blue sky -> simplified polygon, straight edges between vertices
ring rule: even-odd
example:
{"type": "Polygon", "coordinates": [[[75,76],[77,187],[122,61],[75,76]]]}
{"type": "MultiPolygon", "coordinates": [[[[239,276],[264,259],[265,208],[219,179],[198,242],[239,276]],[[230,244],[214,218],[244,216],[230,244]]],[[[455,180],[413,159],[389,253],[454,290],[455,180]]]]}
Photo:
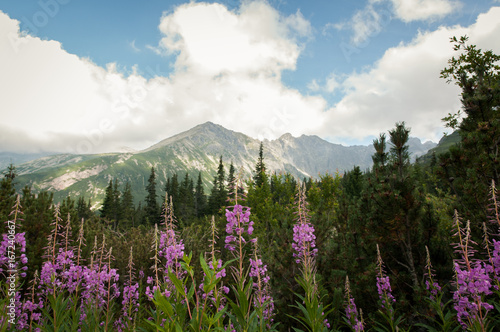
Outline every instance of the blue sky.
{"type": "Polygon", "coordinates": [[[38,1],[1,1],[0,6],[0,49],[5,56],[0,65],[7,72],[0,77],[0,86],[6,88],[10,97],[0,103],[2,112],[0,149],[20,151],[95,152],[115,151],[125,146],[140,149],[205,121],[211,121],[260,139],[274,139],[287,132],[293,135],[314,134],[335,143],[350,144],[369,144],[378,133],[390,130],[396,121],[407,121],[414,136],[438,141],[444,129],[439,119],[460,107],[456,88],[439,80],[439,72],[453,53],[447,39],[456,34],[469,34],[473,43],[499,53],[499,1],[483,0],[418,0],[314,1],[284,0],[252,1],[119,1],[42,0],[38,1]]]}

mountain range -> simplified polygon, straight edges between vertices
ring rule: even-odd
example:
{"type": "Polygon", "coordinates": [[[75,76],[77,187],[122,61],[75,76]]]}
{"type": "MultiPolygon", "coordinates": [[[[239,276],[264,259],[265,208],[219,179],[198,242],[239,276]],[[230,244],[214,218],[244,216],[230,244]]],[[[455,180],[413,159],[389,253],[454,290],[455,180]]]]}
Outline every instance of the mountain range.
{"type": "MultiPolygon", "coordinates": [[[[151,171],[151,167],[155,168],[158,192],[162,193],[168,178],[176,172],[181,179],[187,172],[195,181],[200,171],[205,187],[209,188],[217,169],[221,156],[227,172],[230,162],[243,173],[244,178],[250,177],[257,161],[261,141],[210,122],[208,122],[166,139],[142,151],[133,152],[86,155],[64,154],[47,156],[16,165],[17,176],[16,181],[18,190],[27,185],[32,187],[34,192],[45,190],[53,191],[56,201],[69,195],[74,198],[82,195],[91,200],[94,208],[98,207],[104,198],[104,190],[111,179],[117,179],[120,185],[130,182],[135,201],[142,200],[146,195],[145,187],[151,171]]],[[[263,140],[264,160],[268,172],[288,172],[301,179],[305,177],[317,177],[322,174],[347,171],[357,165],[363,170],[369,169],[372,164],[373,146],[346,146],[330,143],[316,136],[306,136],[294,137],[290,134],[284,134],[276,140],[263,140]]],[[[413,158],[423,155],[437,144],[432,142],[423,143],[417,138],[410,138],[409,147],[413,158]]]]}

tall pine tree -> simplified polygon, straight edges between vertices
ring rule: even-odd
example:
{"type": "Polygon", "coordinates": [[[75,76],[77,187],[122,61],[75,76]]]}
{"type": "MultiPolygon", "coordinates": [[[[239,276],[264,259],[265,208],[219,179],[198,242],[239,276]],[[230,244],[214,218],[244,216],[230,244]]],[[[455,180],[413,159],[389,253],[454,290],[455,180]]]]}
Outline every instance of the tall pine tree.
{"type": "Polygon", "coordinates": [[[207,198],[204,192],[204,190],[201,173],[200,171],[199,173],[195,190],[195,206],[196,216],[199,217],[203,216],[205,214],[207,207],[207,198]]]}
{"type": "Polygon", "coordinates": [[[222,156],[220,156],[220,159],[217,174],[214,178],[212,190],[209,199],[209,212],[212,214],[217,214],[220,210],[220,209],[226,205],[227,195],[227,191],[225,183],[225,173],[222,156]]]}
{"type": "Polygon", "coordinates": [[[122,197],[120,204],[121,209],[122,213],[122,217],[123,221],[132,226],[135,226],[135,210],[131,188],[131,184],[128,182],[126,182],[122,197]]]}
{"type": "Polygon", "coordinates": [[[156,177],[154,167],[152,167],[149,179],[148,178],[148,183],[146,187],[147,195],[145,200],[144,217],[146,224],[153,224],[157,223],[160,219],[160,212],[157,200],[156,187],[156,177]]]}
{"type": "MultiPolygon", "coordinates": [[[[471,221],[473,232],[481,229],[482,222],[488,218],[489,196],[489,189],[493,181],[497,184],[500,180],[500,65],[500,55],[495,54],[490,50],[485,52],[474,45],[469,45],[467,37],[457,38],[453,36],[454,50],[460,52],[459,57],[453,57],[448,61],[449,66],[441,72],[441,77],[459,86],[462,91],[461,98],[462,110],[443,119],[449,128],[458,129],[461,139],[460,144],[451,148],[449,153],[442,156],[440,162],[441,166],[440,173],[443,179],[449,183],[449,187],[457,199],[456,207],[464,219],[471,221]]],[[[478,231],[476,235],[476,240],[480,240],[482,232],[478,231]]]]}

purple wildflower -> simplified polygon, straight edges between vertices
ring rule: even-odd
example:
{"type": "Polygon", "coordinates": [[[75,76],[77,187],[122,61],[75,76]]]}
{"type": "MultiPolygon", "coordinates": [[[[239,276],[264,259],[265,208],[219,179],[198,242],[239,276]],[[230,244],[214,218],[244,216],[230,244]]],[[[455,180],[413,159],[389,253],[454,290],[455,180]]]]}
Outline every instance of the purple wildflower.
{"type": "Polygon", "coordinates": [[[346,306],[345,311],[346,317],[352,329],[357,332],[364,331],[363,321],[358,318],[358,311],[354,299],[351,294],[349,279],[346,275],[346,282],[345,286],[346,292],[345,296],[346,298],[346,306]]]}
{"type": "Polygon", "coordinates": [[[377,255],[378,275],[376,279],[377,281],[377,289],[381,303],[382,308],[387,308],[391,314],[393,310],[392,307],[392,303],[396,301],[392,294],[392,288],[391,290],[390,280],[389,276],[385,275],[383,268],[383,261],[380,254],[379,248],[377,243],[377,255]]]}
{"type": "MultiPolygon", "coordinates": [[[[489,273],[494,272],[495,267],[490,265],[479,260],[474,260],[473,255],[475,252],[471,245],[475,243],[471,240],[470,229],[470,223],[466,222],[466,227],[462,228],[460,219],[457,212],[455,211],[454,221],[457,228],[456,237],[458,237],[458,242],[455,246],[456,250],[460,255],[459,259],[455,260],[454,264],[454,268],[456,276],[456,284],[457,288],[454,294],[454,307],[457,312],[457,319],[464,329],[477,324],[484,328],[486,314],[494,307],[488,303],[483,301],[485,296],[492,294],[491,287],[491,280],[489,273]]],[[[493,258],[490,262],[495,265],[493,258]]],[[[486,239],[486,243],[488,246],[488,240],[486,239]]]]}
{"type": "Polygon", "coordinates": [[[128,266],[129,270],[129,277],[123,291],[122,310],[122,317],[115,321],[115,325],[118,331],[129,330],[132,326],[133,320],[136,313],[138,312],[140,304],[139,303],[139,284],[134,282],[135,275],[134,271],[133,254],[133,249],[131,246],[128,266]]]}
{"type": "Polygon", "coordinates": [[[487,312],[493,309],[493,306],[488,303],[483,301],[483,297],[492,294],[491,287],[491,280],[488,274],[486,266],[482,262],[478,261],[469,269],[462,269],[456,261],[454,268],[456,273],[457,283],[457,289],[454,293],[454,297],[455,303],[454,307],[457,312],[457,318],[461,325],[465,328],[472,325],[472,321],[482,320],[485,316],[485,313],[480,313],[483,309],[487,312]]]}
{"type": "Polygon", "coordinates": [[[270,328],[273,321],[274,309],[274,301],[271,295],[269,282],[270,278],[267,274],[267,265],[264,265],[258,254],[257,244],[255,242],[254,255],[254,259],[250,258],[250,269],[249,276],[255,279],[256,282],[253,283],[255,294],[253,298],[253,303],[255,308],[260,308],[262,311],[262,317],[259,316],[262,320],[267,321],[267,327],[270,328]]]}
{"type": "Polygon", "coordinates": [[[298,189],[296,205],[297,205],[297,221],[293,229],[293,240],[292,247],[295,251],[292,256],[296,258],[296,264],[302,263],[305,265],[311,267],[311,262],[317,254],[318,250],[315,243],[316,238],[314,234],[315,230],[313,226],[310,222],[309,212],[307,206],[305,191],[305,188],[299,187],[298,189]]]}
{"type": "MultiPolygon", "coordinates": [[[[233,212],[226,208],[226,220],[227,218],[226,231],[227,235],[225,241],[225,248],[231,251],[235,251],[235,246],[239,246],[247,242],[244,236],[245,233],[251,236],[254,230],[253,226],[254,222],[250,220],[250,207],[243,207],[242,205],[236,204],[233,208],[233,212]]],[[[249,242],[256,242],[256,239],[250,239],[249,242]]]]}
{"type": "Polygon", "coordinates": [[[429,297],[431,301],[435,301],[437,299],[438,295],[441,291],[441,287],[440,287],[439,283],[434,280],[434,274],[430,258],[430,254],[427,246],[425,246],[427,255],[426,258],[426,264],[425,269],[426,267],[425,280],[426,290],[430,293],[429,297]]]}

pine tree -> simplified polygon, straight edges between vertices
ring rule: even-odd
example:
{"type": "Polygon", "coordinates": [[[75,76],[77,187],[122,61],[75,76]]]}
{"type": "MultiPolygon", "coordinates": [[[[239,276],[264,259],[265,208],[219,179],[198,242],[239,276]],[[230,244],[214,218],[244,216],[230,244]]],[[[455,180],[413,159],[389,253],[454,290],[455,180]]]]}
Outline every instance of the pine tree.
{"type": "MultiPolygon", "coordinates": [[[[491,50],[485,51],[479,49],[474,45],[468,45],[468,38],[464,36],[458,39],[455,37],[451,38],[455,51],[461,52],[458,57],[453,57],[448,61],[449,66],[441,71],[441,77],[459,86],[462,91],[461,97],[462,109],[455,114],[451,114],[443,119],[448,127],[458,130],[461,138],[460,144],[451,148],[449,152],[440,157],[441,168],[439,172],[442,178],[447,181],[452,192],[457,198],[457,207],[465,221],[470,219],[473,232],[480,229],[483,221],[487,219],[489,200],[488,192],[493,180],[497,185],[500,180],[500,153],[500,68],[498,64],[500,60],[500,55],[494,54],[491,50]]],[[[476,234],[476,240],[480,240],[480,234],[476,234]]]]}
{"type": "Polygon", "coordinates": [[[195,190],[195,206],[196,216],[199,217],[203,216],[205,214],[207,207],[207,198],[204,192],[204,189],[202,179],[201,172],[199,172],[197,183],[195,190]]]}
{"type": "Polygon", "coordinates": [[[257,161],[255,169],[254,182],[256,188],[262,187],[265,182],[267,182],[266,168],[264,163],[263,148],[263,143],[261,142],[260,144],[258,160],[257,161]]]}
{"type": "Polygon", "coordinates": [[[76,206],[78,220],[84,219],[86,220],[90,218],[93,214],[91,207],[90,198],[88,202],[87,203],[84,196],[80,196],[77,201],[77,208],[76,206]]]}
{"type": "Polygon", "coordinates": [[[180,185],[178,179],[178,174],[174,173],[171,178],[168,179],[165,187],[165,191],[168,196],[171,197],[174,208],[174,211],[177,211],[179,202],[180,189],[180,185]]]}
{"type": "Polygon", "coordinates": [[[192,217],[194,214],[194,194],[192,186],[192,181],[189,177],[189,173],[188,175],[187,171],[183,180],[180,185],[179,189],[177,209],[176,215],[185,221],[192,217]]]}
{"type": "Polygon", "coordinates": [[[101,217],[104,218],[111,220],[113,216],[114,204],[114,196],[115,198],[114,191],[113,180],[111,179],[105,191],[105,196],[102,207],[100,211],[101,217]]]}
{"type": "Polygon", "coordinates": [[[148,183],[146,187],[147,194],[145,202],[144,215],[146,225],[147,224],[153,224],[157,223],[160,219],[160,213],[157,200],[156,187],[156,179],[154,167],[152,167],[149,179],[148,178],[148,183]]]}
{"type": "Polygon", "coordinates": [[[122,218],[122,211],[120,203],[120,192],[118,188],[118,182],[115,178],[115,181],[113,187],[113,198],[112,213],[113,227],[116,231],[119,222],[122,218]]]}
{"type": "MultiPolygon", "coordinates": [[[[422,222],[423,218],[422,207],[425,200],[422,192],[417,190],[417,182],[411,165],[408,150],[408,144],[410,129],[405,127],[404,122],[397,123],[395,128],[389,131],[391,146],[387,163],[384,167],[380,157],[386,153],[381,149],[381,145],[375,148],[376,152],[373,158],[380,162],[374,163],[373,169],[363,203],[369,206],[362,207],[364,211],[369,211],[370,227],[371,235],[378,244],[384,247],[386,251],[393,252],[394,265],[404,266],[404,271],[409,279],[407,283],[412,285],[415,292],[419,289],[418,273],[422,259],[418,254],[423,251],[422,244],[422,222]]],[[[374,145],[381,142],[375,140],[374,145]]]]}
{"type": "Polygon", "coordinates": [[[390,154],[393,160],[392,161],[397,168],[397,173],[400,179],[403,180],[404,172],[408,167],[410,160],[408,143],[410,130],[405,127],[405,123],[401,122],[396,124],[396,128],[389,131],[390,139],[392,145],[390,149],[390,154]]]}
{"type": "Polygon", "coordinates": [[[120,204],[120,208],[122,212],[122,219],[127,223],[133,225],[131,226],[135,226],[135,210],[131,188],[130,182],[126,182],[125,186],[120,204]]]}
{"type": "Polygon", "coordinates": [[[385,133],[381,133],[378,139],[374,139],[373,141],[373,145],[375,149],[375,153],[372,157],[373,162],[376,169],[378,169],[385,166],[386,160],[387,155],[385,151],[386,149],[386,138],[385,133]]]}
{"type": "Polygon", "coordinates": [[[234,199],[236,191],[237,190],[238,190],[236,181],[235,172],[235,168],[232,162],[231,162],[227,179],[228,187],[228,196],[230,200],[233,199],[234,199]]]}
{"type": "Polygon", "coordinates": [[[225,174],[222,156],[220,156],[220,159],[217,174],[214,178],[213,186],[212,189],[208,204],[209,204],[209,212],[212,214],[216,214],[220,211],[221,207],[226,205],[227,196],[227,192],[225,184],[225,174]]]}
{"type": "Polygon", "coordinates": [[[4,176],[0,182],[0,214],[1,220],[7,220],[8,217],[11,211],[11,209],[15,202],[15,185],[14,180],[17,175],[15,168],[11,163],[5,172],[4,176]]]}

